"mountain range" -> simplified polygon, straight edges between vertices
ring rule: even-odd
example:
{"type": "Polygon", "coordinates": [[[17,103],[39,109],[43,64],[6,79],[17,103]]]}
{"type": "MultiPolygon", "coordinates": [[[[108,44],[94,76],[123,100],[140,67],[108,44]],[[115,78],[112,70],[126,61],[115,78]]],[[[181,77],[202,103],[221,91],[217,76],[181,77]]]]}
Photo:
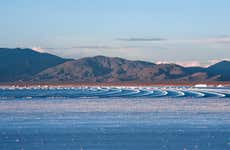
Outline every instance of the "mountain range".
{"type": "Polygon", "coordinates": [[[230,81],[230,61],[222,61],[206,68],[198,67],[185,67],[175,64],[155,64],[150,62],[140,61],[133,61],[117,57],[110,57],[102,56],[88,57],[75,60],[73,59],[67,59],[46,53],[42,53],[34,51],[31,49],[25,49],[15,48],[17,49],[0,48],[0,82],[3,83],[17,82],[40,83],[48,82],[49,83],[72,83],[93,82],[104,83],[128,82],[151,83],[167,83],[171,82],[176,83],[180,83],[203,82],[230,81]]]}

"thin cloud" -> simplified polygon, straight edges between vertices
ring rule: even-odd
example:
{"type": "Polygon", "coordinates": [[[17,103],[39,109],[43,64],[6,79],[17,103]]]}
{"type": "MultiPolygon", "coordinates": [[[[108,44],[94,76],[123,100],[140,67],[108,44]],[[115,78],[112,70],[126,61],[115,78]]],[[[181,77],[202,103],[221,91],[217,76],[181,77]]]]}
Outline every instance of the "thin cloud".
{"type": "Polygon", "coordinates": [[[91,45],[87,45],[85,46],[77,46],[71,47],[72,49],[77,48],[90,49],[110,49],[114,47],[108,46],[97,46],[91,45]]]}
{"type": "Polygon", "coordinates": [[[225,35],[225,36],[209,37],[205,38],[189,39],[177,39],[173,40],[169,39],[167,42],[167,43],[176,44],[230,44],[230,36],[225,35]]]}
{"type": "Polygon", "coordinates": [[[44,51],[46,50],[40,47],[32,47],[31,49],[38,52],[42,53],[46,52],[44,51]]]}
{"type": "Polygon", "coordinates": [[[156,64],[171,64],[172,63],[180,65],[186,67],[191,67],[202,66],[200,62],[198,61],[176,61],[172,62],[168,61],[157,61],[156,64]]]}
{"type": "Polygon", "coordinates": [[[79,46],[65,47],[47,47],[43,49],[47,49],[50,50],[65,49],[65,50],[72,49],[112,49],[116,47],[108,46],[101,45],[103,46],[91,45],[81,45],[83,46],[79,46]]]}
{"type": "Polygon", "coordinates": [[[230,44],[230,37],[228,36],[225,36],[221,37],[216,37],[203,39],[197,40],[193,40],[193,42],[198,43],[203,43],[207,44],[211,43],[224,44],[230,44]]]}
{"type": "MultiPolygon", "coordinates": [[[[111,49],[123,49],[136,48],[134,49],[143,48],[157,48],[162,49],[166,47],[157,46],[145,45],[122,45],[124,46],[116,45],[103,45],[99,46],[93,45],[81,45],[83,46],[79,46],[65,47],[44,47],[41,49],[50,50],[67,50],[82,49],[89,49],[96,50],[105,49],[103,50],[108,49],[108,50],[111,49]]],[[[37,49],[36,47],[35,49],[37,49]]]]}
{"type": "Polygon", "coordinates": [[[222,35],[220,36],[212,37],[192,39],[172,39],[156,38],[121,38],[115,39],[119,41],[134,42],[159,42],[164,41],[164,43],[173,44],[186,44],[184,43],[191,44],[230,44],[230,36],[226,35],[222,35]]]}
{"type": "Polygon", "coordinates": [[[224,59],[215,59],[203,62],[197,60],[187,61],[157,61],[156,64],[170,64],[174,63],[172,64],[176,64],[186,67],[208,67],[222,61],[227,60],[225,61],[230,61],[230,59],[226,59],[228,58],[224,59]]]}
{"type": "Polygon", "coordinates": [[[146,40],[146,42],[150,41],[148,42],[155,41],[165,41],[168,39],[158,38],[119,38],[117,40],[122,41],[126,41],[130,42],[128,41],[133,42],[145,42],[146,40]]]}

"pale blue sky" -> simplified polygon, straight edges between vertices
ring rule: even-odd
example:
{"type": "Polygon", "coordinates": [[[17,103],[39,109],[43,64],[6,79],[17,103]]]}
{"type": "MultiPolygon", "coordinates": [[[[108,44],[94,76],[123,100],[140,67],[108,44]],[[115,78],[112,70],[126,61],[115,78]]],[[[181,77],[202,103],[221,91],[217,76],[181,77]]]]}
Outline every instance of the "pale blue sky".
{"type": "Polygon", "coordinates": [[[193,0],[189,1],[181,0],[86,0],[1,0],[0,5],[0,47],[28,47],[60,55],[66,57],[78,58],[88,56],[100,55],[125,57],[131,59],[140,59],[155,62],[159,61],[180,62],[186,61],[195,63],[198,61],[204,64],[217,60],[230,58],[230,0],[193,0]]]}

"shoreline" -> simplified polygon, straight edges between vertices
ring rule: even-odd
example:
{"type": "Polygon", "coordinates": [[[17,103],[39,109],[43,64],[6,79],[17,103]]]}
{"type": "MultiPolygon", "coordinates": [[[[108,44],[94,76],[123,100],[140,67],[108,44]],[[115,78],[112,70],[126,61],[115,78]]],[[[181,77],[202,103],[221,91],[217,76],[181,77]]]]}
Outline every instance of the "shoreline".
{"type": "Polygon", "coordinates": [[[158,86],[195,86],[197,85],[210,87],[217,86],[230,86],[230,82],[200,82],[182,83],[150,83],[132,82],[115,82],[111,83],[105,82],[101,83],[97,82],[91,83],[93,82],[71,83],[44,83],[46,82],[38,83],[15,83],[11,82],[13,83],[0,83],[0,87],[8,86],[25,87],[29,87],[40,86],[45,87],[43,86],[54,87],[87,87],[104,86],[108,87],[113,86],[119,86],[132,87],[134,86],[139,87],[158,86]]]}

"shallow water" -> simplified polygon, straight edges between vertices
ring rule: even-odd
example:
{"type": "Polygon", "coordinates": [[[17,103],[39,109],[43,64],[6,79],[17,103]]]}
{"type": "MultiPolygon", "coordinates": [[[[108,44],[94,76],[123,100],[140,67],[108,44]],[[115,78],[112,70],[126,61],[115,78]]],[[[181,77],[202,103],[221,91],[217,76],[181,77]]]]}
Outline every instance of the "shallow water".
{"type": "Polygon", "coordinates": [[[152,87],[140,88],[135,87],[131,88],[101,88],[68,88],[64,89],[60,88],[44,89],[39,88],[33,89],[22,88],[18,89],[1,88],[0,93],[0,149],[26,149],[53,149],[57,150],[66,149],[96,149],[101,150],[116,149],[128,149],[133,150],[138,149],[156,149],[160,150],[173,149],[191,149],[224,150],[230,149],[230,107],[229,88],[201,88],[203,89],[185,87],[167,88],[152,87]]]}
{"type": "Polygon", "coordinates": [[[64,99],[65,98],[69,99],[84,98],[157,98],[162,97],[185,98],[208,98],[206,97],[215,98],[230,98],[230,91],[228,87],[218,88],[204,88],[182,87],[64,87],[66,88],[60,87],[35,87],[31,88],[21,87],[16,88],[14,87],[0,87],[0,99],[5,99],[9,100],[14,99],[55,99],[60,98],[64,99]]]}

